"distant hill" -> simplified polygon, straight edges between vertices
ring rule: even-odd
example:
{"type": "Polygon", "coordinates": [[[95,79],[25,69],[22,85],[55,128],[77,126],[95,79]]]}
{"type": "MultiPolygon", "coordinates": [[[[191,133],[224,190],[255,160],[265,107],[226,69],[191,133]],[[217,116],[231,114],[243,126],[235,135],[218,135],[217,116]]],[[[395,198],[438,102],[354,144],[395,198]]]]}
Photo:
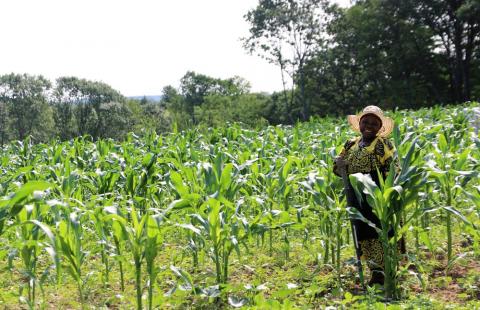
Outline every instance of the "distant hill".
{"type": "Polygon", "coordinates": [[[161,95],[152,95],[148,96],[149,95],[145,96],[129,96],[126,98],[132,99],[141,100],[145,97],[146,97],[148,101],[155,102],[159,102],[161,98],[161,95]]]}

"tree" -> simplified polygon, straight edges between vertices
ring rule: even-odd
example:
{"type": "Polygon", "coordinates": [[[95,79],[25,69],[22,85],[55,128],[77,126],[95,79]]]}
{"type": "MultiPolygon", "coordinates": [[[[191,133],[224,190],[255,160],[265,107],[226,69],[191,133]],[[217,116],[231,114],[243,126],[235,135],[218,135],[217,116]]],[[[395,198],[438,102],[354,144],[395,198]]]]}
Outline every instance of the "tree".
{"type": "Polygon", "coordinates": [[[328,16],[323,13],[329,2],[322,0],[260,0],[258,6],[247,13],[244,18],[250,23],[250,36],[244,39],[244,47],[251,53],[256,53],[270,62],[279,66],[284,87],[285,110],[287,114],[294,103],[294,86],[298,84],[302,119],[307,120],[310,115],[310,107],[308,99],[305,93],[305,64],[323,44],[323,34],[328,16]],[[290,75],[292,82],[292,88],[288,99],[286,80],[286,75],[290,75]]]}
{"type": "Polygon", "coordinates": [[[165,107],[165,116],[169,121],[169,123],[172,123],[180,129],[186,129],[190,125],[191,121],[191,116],[193,112],[189,110],[185,101],[184,97],[172,86],[169,85],[164,87],[162,91],[162,95],[160,101],[160,107],[165,107]]]}
{"type": "Polygon", "coordinates": [[[61,140],[66,140],[74,138],[78,133],[78,126],[75,115],[75,107],[73,102],[68,93],[66,85],[64,85],[64,81],[60,80],[57,80],[57,84],[55,89],[53,93],[52,104],[55,112],[54,115],[54,119],[55,121],[57,134],[61,140]]]}
{"type": "MultiPolygon", "coordinates": [[[[480,0],[428,0],[418,1],[408,0],[409,11],[412,17],[419,20],[433,32],[443,55],[447,63],[447,67],[450,83],[451,102],[463,102],[471,99],[472,85],[471,81],[473,64],[478,62],[480,43],[480,0]]],[[[478,75],[478,65],[476,70],[478,75]]]]}
{"type": "Polygon", "coordinates": [[[39,101],[38,104],[34,105],[31,113],[37,114],[32,120],[32,130],[31,134],[36,142],[47,142],[51,139],[56,135],[54,115],[54,110],[50,104],[46,101],[39,101]]]}
{"type": "Polygon", "coordinates": [[[328,26],[329,48],[321,50],[306,64],[307,92],[314,102],[312,109],[316,113],[323,114],[354,113],[362,106],[369,102],[380,105],[385,108],[393,108],[397,107],[412,108],[448,101],[445,90],[448,85],[443,78],[442,60],[435,52],[436,45],[431,31],[417,20],[411,18],[407,7],[400,5],[404,2],[372,0],[368,1],[358,1],[352,7],[344,9],[332,5],[328,11],[332,16],[332,20],[328,26]]]}
{"type": "Polygon", "coordinates": [[[167,106],[171,104],[175,105],[178,98],[180,101],[181,97],[177,92],[176,89],[171,86],[166,86],[163,90],[162,95],[159,102],[152,102],[150,101],[146,102],[140,101],[141,115],[140,117],[143,130],[155,130],[155,132],[160,133],[169,131],[171,126],[171,120],[167,111],[167,106]]]}
{"type": "Polygon", "coordinates": [[[132,113],[126,103],[122,102],[116,102],[113,101],[105,103],[101,103],[98,110],[98,118],[99,122],[97,132],[97,138],[112,138],[118,140],[124,138],[129,131],[133,130],[133,124],[132,113]]]}
{"type": "Polygon", "coordinates": [[[208,95],[214,92],[215,87],[216,88],[217,84],[215,79],[208,76],[202,74],[198,74],[192,71],[188,71],[181,79],[180,84],[180,91],[184,98],[185,102],[185,107],[187,112],[190,116],[192,123],[196,125],[196,121],[194,111],[195,106],[199,106],[204,103],[204,98],[208,95]]]}
{"type": "Polygon", "coordinates": [[[251,86],[249,82],[243,78],[239,76],[235,76],[224,80],[220,79],[216,79],[219,87],[219,93],[226,96],[235,98],[249,93],[251,86]]]}
{"type": "Polygon", "coordinates": [[[207,96],[216,95],[231,97],[236,97],[249,92],[250,84],[244,79],[237,76],[227,79],[214,78],[203,74],[198,74],[192,71],[188,71],[182,78],[180,82],[180,91],[183,98],[183,107],[190,117],[193,124],[197,123],[195,115],[195,108],[200,106],[204,103],[207,96]]]}
{"type": "Polygon", "coordinates": [[[197,120],[199,124],[211,127],[225,126],[228,123],[239,122],[252,127],[259,125],[264,125],[269,122],[265,119],[272,116],[271,111],[267,109],[267,106],[270,102],[270,96],[263,94],[253,94],[249,93],[236,96],[228,96],[217,94],[213,94],[205,97],[205,102],[195,110],[197,120]]]}
{"type": "Polygon", "coordinates": [[[0,146],[3,146],[8,140],[8,125],[9,121],[8,116],[8,107],[6,102],[2,101],[0,101],[0,146]]]}
{"type": "Polygon", "coordinates": [[[234,121],[238,121],[250,126],[263,126],[268,124],[267,118],[273,114],[275,114],[267,110],[267,106],[271,103],[271,96],[267,94],[261,93],[248,93],[240,96],[235,100],[233,108],[234,109],[233,113],[234,121]]]}
{"type": "Polygon", "coordinates": [[[47,101],[47,93],[51,86],[50,82],[42,76],[33,76],[26,74],[17,74],[11,73],[0,77],[0,102],[4,102],[7,106],[9,122],[13,134],[12,138],[23,140],[30,135],[39,140],[44,141],[52,136],[53,124],[52,112],[47,101]]]}
{"type": "MultiPolygon", "coordinates": [[[[90,134],[96,140],[100,135],[101,127],[109,120],[103,120],[98,116],[106,113],[100,113],[100,108],[102,104],[113,102],[119,102],[124,103],[125,99],[119,92],[115,90],[105,83],[75,78],[77,77],[62,77],[57,80],[55,92],[56,101],[58,105],[69,105],[73,108],[73,112],[75,116],[77,126],[76,135],[90,134]]],[[[69,112],[65,112],[66,119],[62,122],[69,122],[69,112]]]]}

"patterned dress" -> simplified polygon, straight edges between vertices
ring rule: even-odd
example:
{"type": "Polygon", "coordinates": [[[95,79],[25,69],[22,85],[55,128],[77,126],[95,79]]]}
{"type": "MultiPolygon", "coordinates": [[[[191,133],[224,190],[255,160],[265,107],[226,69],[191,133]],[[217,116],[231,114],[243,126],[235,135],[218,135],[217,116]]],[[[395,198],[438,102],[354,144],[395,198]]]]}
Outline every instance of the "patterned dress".
{"type": "MultiPolygon", "coordinates": [[[[360,173],[369,174],[374,182],[378,185],[380,184],[377,169],[381,173],[383,178],[386,178],[391,164],[394,159],[395,149],[393,145],[388,139],[381,137],[377,137],[367,146],[360,146],[361,136],[346,142],[339,156],[343,158],[347,163],[346,169],[348,174],[360,173]]],[[[357,232],[357,236],[363,256],[367,259],[367,264],[371,270],[376,270],[383,269],[383,251],[378,234],[373,227],[360,220],[352,220],[357,232]]],[[[372,208],[368,203],[364,193],[360,205],[355,206],[365,218],[374,223],[377,227],[381,227],[380,220],[373,212],[372,208]]],[[[334,173],[340,176],[337,166],[335,164],[333,168],[334,173]]],[[[395,163],[398,171],[398,165],[396,161],[395,163]]]]}

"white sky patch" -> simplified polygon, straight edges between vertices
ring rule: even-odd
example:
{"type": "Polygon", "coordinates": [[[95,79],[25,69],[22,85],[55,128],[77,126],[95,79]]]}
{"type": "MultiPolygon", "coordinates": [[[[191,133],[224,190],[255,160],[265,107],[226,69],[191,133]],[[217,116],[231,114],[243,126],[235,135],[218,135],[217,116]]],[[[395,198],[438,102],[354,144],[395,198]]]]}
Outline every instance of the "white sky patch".
{"type": "MultiPolygon", "coordinates": [[[[0,4],[0,27],[2,31],[0,55],[0,74],[16,73],[41,74],[52,81],[61,76],[71,76],[105,82],[126,96],[159,95],[166,84],[178,87],[180,78],[189,70],[219,78],[227,78],[239,75],[251,83],[253,91],[273,92],[282,88],[279,68],[254,55],[250,55],[243,49],[240,37],[248,36],[248,25],[243,16],[258,4],[257,0],[82,0],[2,0],[0,4]]],[[[347,5],[350,0],[337,0],[342,4],[347,5]]]]}

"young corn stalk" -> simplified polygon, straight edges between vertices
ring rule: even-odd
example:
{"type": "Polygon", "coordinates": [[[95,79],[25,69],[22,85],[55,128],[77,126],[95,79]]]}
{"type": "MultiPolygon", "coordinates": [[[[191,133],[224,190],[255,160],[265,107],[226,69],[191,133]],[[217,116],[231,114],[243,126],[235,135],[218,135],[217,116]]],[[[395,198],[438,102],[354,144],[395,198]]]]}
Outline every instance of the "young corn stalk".
{"type": "Polygon", "coordinates": [[[102,218],[103,224],[109,235],[113,238],[113,242],[115,249],[115,253],[114,260],[116,260],[118,264],[120,275],[120,282],[121,292],[125,291],[124,268],[124,264],[126,260],[123,250],[125,247],[126,240],[128,240],[128,236],[125,229],[125,224],[126,222],[125,217],[120,214],[117,207],[109,206],[105,207],[103,211],[105,214],[102,218]]]}
{"type": "MultiPolygon", "coordinates": [[[[36,305],[37,268],[38,266],[39,252],[45,248],[52,258],[56,266],[57,274],[60,270],[58,256],[56,250],[56,244],[55,237],[50,228],[36,219],[38,216],[38,206],[26,205],[24,209],[18,214],[18,218],[20,225],[17,234],[18,240],[21,245],[20,250],[20,256],[24,265],[24,271],[22,272],[28,280],[27,283],[27,303],[30,309],[34,309],[36,305]],[[46,236],[48,241],[44,242],[44,236],[46,236]]],[[[42,281],[40,281],[41,286],[42,281]]]]}
{"type": "MultiPolygon", "coordinates": [[[[220,151],[215,157],[213,166],[205,165],[203,171],[205,183],[205,193],[210,197],[202,205],[197,213],[190,215],[193,225],[200,229],[203,238],[210,241],[212,246],[208,251],[215,264],[216,272],[216,280],[217,284],[222,284],[227,283],[228,279],[229,258],[232,251],[236,249],[237,255],[240,255],[239,245],[248,235],[241,232],[242,221],[236,211],[234,204],[236,194],[241,185],[237,182],[236,177],[238,173],[238,169],[234,169],[233,163],[224,164],[224,159],[228,156],[220,151]]],[[[194,232],[197,230],[190,230],[194,232]]]]}
{"type": "Polygon", "coordinates": [[[105,289],[109,283],[109,275],[111,268],[109,258],[109,256],[111,245],[108,240],[108,232],[109,228],[108,224],[104,220],[103,206],[98,206],[91,214],[91,219],[94,223],[95,231],[99,240],[98,242],[100,247],[101,260],[104,266],[103,276],[102,278],[105,289]]]}
{"type": "Polygon", "coordinates": [[[449,266],[453,261],[453,234],[452,232],[453,220],[452,216],[464,216],[456,207],[457,196],[461,193],[461,188],[465,188],[468,183],[478,175],[478,172],[471,170],[469,155],[472,150],[467,147],[459,154],[454,157],[452,153],[462,142],[453,132],[451,138],[453,147],[447,141],[446,134],[439,133],[436,148],[433,153],[435,157],[435,161],[430,160],[427,164],[431,175],[434,179],[439,187],[444,198],[445,203],[437,203],[445,214],[447,237],[447,261],[449,266]]]}
{"type": "Polygon", "coordinates": [[[83,237],[83,229],[80,221],[82,216],[76,213],[78,212],[73,212],[68,215],[68,218],[57,224],[57,228],[58,246],[61,250],[61,256],[65,258],[65,262],[67,265],[67,270],[72,277],[76,282],[82,309],[85,307],[84,282],[82,271],[82,267],[88,254],[84,249],[84,244],[82,243],[83,237]]]}
{"type": "MultiPolygon", "coordinates": [[[[153,215],[149,213],[139,216],[140,211],[132,205],[130,211],[130,222],[115,210],[111,208],[107,211],[110,213],[103,218],[107,222],[112,221],[112,227],[118,255],[121,255],[120,249],[123,242],[128,247],[133,257],[135,269],[135,285],[137,309],[143,309],[142,294],[143,289],[142,280],[142,266],[145,260],[147,267],[147,271],[149,278],[148,300],[149,308],[153,308],[153,287],[158,271],[154,264],[154,261],[158,253],[163,237],[160,230],[160,225],[164,219],[167,213],[178,208],[183,208],[189,201],[179,200],[173,202],[165,209],[160,213],[153,215]]],[[[121,276],[123,284],[123,271],[121,276]]],[[[146,210],[145,206],[140,210],[146,210]]],[[[122,266],[119,260],[120,269],[122,266]]]]}
{"type": "Polygon", "coordinates": [[[341,287],[341,265],[340,254],[343,243],[344,222],[346,213],[340,202],[340,198],[336,193],[336,189],[332,186],[333,178],[327,178],[332,181],[328,181],[323,177],[318,176],[316,173],[310,173],[305,181],[300,183],[307,191],[311,196],[310,210],[314,211],[317,215],[320,221],[318,225],[324,242],[323,264],[328,264],[329,260],[335,268],[337,275],[338,286],[341,287]]]}
{"type": "Polygon", "coordinates": [[[146,224],[146,236],[147,238],[145,246],[145,251],[144,255],[146,264],[146,268],[148,276],[148,308],[149,310],[153,309],[153,297],[154,293],[153,291],[159,269],[155,264],[155,260],[162,244],[163,244],[163,236],[161,232],[161,224],[163,220],[163,214],[157,214],[155,215],[149,215],[146,224]]]}
{"type": "Polygon", "coordinates": [[[469,192],[464,190],[464,193],[474,205],[471,212],[465,222],[469,225],[466,225],[467,232],[473,237],[472,247],[475,255],[478,259],[480,256],[480,229],[479,231],[480,223],[480,184],[474,187],[473,191],[469,192]]]}
{"type": "Polygon", "coordinates": [[[146,234],[146,230],[145,226],[148,219],[148,214],[143,215],[140,219],[137,213],[137,210],[132,206],[131,214],[131,219],[130,223],[123,222],[125,224],[124,228],[126,232],[127,240],[131,252],[133,257],[135,269],[135,285],[136,293],[137,309],[142,310],[142,266],[147,238],[146,234]]]}
{"type": "Polygon", "coordinates": [[[146,229],[146,224],[149,216],[146,214],[139,218],[138,212],[133,205],[130,211],[130,222],[125,218],[115,212],[112,212],[103,219],[106,221],[113,221],[112,226],[113,231],[117,246],[117,253],[119,253],[121,242],[125,242],[133,256],[135,271],[135,285],[137,309],[142,309],[142,292],[143,288],[142,283],[142,265],[145,253],[147,240],[146,229]]]}
{"type": "MultiPolygon", "coordinates": [[[[7,229],[13,226],[4,227],[5,220],[8,218],[16,218],[16,222],[19,226],[17,232],[17,240],[21,240],[18,245],[20,252],[20,256],[24,265],[25,274],[27,279],[27,302],[30,308],[34,308],[36,303],[37,267],[38,254],[43,245],[41,241],[42,237],[41,232],[50,239],[50,246],[45,247],[54,260],[57,268],[57,276],[59,272],[59,266],[57,253],[55,243],[55,238],[49,227],[39,221],[49,208],[42,203],[45,190],[53,186],[49,183],[44,181],[31,181],[21,186],[9,199],[0,202],[0,235],[7,229]]],[[[28,152],[29,148],[24,151],[28,152]]]]}
{"type": "MultiPolygon", "coordinates": [[[[289,215],[289,197],[292,191],[292,187],[291,183],[294,176],[293,175],[289,175],[293,165],[300,161],[299,159],[289,156],[286,161],[278,171],[278,188],[275,193],[280,197],[285,212],[289,215]]],[[[282,238],[284,242],[283,247],[284,252],[285,262],[289,261],[290,246],[289,237],[289,227],[295,223],[293,222],[282,223],[283,233],[283,238],[282,238]]]]}
{"type": "MultiPolygon", "coordinates": [[[[174,190],[177,192],[178,198],[184,199],[185,201],[189,201],[189,206],[192,206],[193,211],[195,212],[201,199],[201,195],[202,189],[198,185],[196,181],[196,176],[193,169],[189,169],[186,167],[181,167],[181,171],[185,173],[190,184],[192,184],[190,188],[186,185],[182,179],[182,176],[178,172],[171,170],[169,174],[170,182],[174,190]]],[[[180,225],[178,225],[187,228],[187,235],[188,243],[187,247],[192,256],[193,266],[195,269],[199,268],[199,255],[205,244],[203,238],[197,233],[192,225],[180,225]],[[192,232],[191,228],[194,229],[192,232]]]]}
{"type": "MultiPolygon", "coordinates": [[[[395,167],[392,162],[387,178],[384,180],[378,171],[380,182],[379,186],[372,180],[370,176],[359,173],[350,176],[350,182],[355,190],[358,201],[362,200],[362,193],[366,194],[366,198],[374,213],[380,220],[381,227],[375,227],[374,223],[368,223],[376,229],[382,244],[384,261],[384,273],[385,297],[390,300],[400,298],[400,293],[398,285],[398,273],[400,265],[401,256],[398,252],[398,247],[400,239],[407,229],[407,223],[403,223],[403,229],[402,227],[403,211],[417,199],[419,189],[423,187],[427,180],[424,172],[414,164],[420,153],[415,139],[410,145],[409,151],[401,161],[401,170],[398,176],[395,177],[395,167]]],[[[358,219],[368,222],[359,212],[354,212],[358,219]]]]}
{"type": "Polygon", "coordinates": [[[193,225],[182,225],[182,227],[187,228],[200,236],[206,240],[206,244],[210,246],[206,248],[208,256],[212,259],[215,265],[216,283],[219,285],[228,283],[229,269],[229,259],[234,249],[240,258],[240,244],[245,244],[246,239],[249,237],[249,232],[254,229],[253,226],[258,222],[248,223],[246,219],[235,211],[232,204],[227,201],[221,202],[214,198],[209,198],[201,207],[198,214],[190,214],[193,225]]]}

